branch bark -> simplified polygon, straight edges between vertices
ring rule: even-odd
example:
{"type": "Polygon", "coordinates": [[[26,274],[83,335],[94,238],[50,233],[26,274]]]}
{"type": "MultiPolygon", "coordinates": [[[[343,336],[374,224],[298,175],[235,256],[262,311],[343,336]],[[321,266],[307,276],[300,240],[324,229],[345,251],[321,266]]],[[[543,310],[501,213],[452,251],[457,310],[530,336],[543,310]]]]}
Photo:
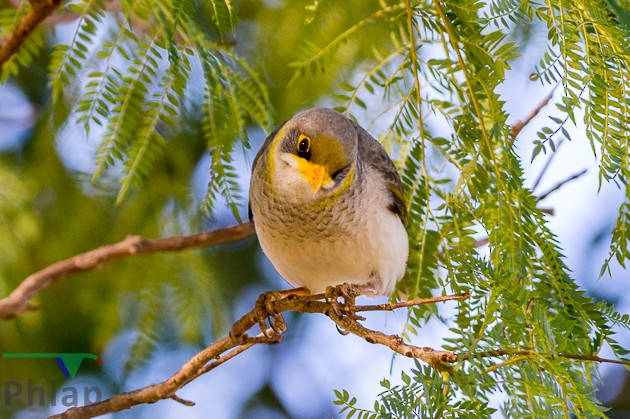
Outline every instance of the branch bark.
{"type": "Polygon", "coordinates": [[[532,121],[545,106],[547,106],[553,97],[554,92],[557,87],[557,84],[552,90],[524,119],[513,124],[511,128],[511,141],[514,142],[519,133],[532,121]]]}
{"type": "Polygon", "coordinates": [[[185,249],[214,245],[237,241],[255,233],[253,223],[246,223],[241,225],[184,236],[177,236],[155,239],[146,239],[140,236],[129,236],[120,242],[95,249],[55,263],[29,276],[10,294],[0,301],[0,319],[11,319],[22,313],[38,308],[29,302],[35,295],[55,282],[74,273],[92,270],[100,267],[105,263],[126,257],[151,253],[179,251],[185,249]]]}
{"type": "Polygon", "coordinates": [[[553,358],[558,357],[583,361],[607,362],[630,365],[630,361],[612,360],[589,355],[554,354],[545,355],[525,350],[499,350],[475,353],[460,353],[416,346],[406,343],[400,336],[387,334],[365,328],[360,322],[363,318],[355,313],[365,311],[388,311],[408,306],[466,299],[470,297],[468,293],[423,299],[418,299],[400,303],[356,306],[354,299],[361,293],[358,288],[345,284],[332,290],[343,289],[342,296],[344,302],[338,302],[336,294],[328,294],[306,295],[302,292],[269,292],[261,295],[254,309],[247,313],[234,324],[228,336],[212,344],[189,360],[173,375],[165,381],[133,391],[116,395],[95,404],[71,408],[60,414],[52,416],[48,419],[71,419],[88,418],[129,409],[137,405],[156,402],[165,399],[171,399],[189,406],[194,405],[194,402],[184,400],[177,396],[176,392],[194,379],[206,373],[255,345],[260,343],[269,344],[280,342],[286,329],[280,313],[287,311],[294,311],[306,313],[319,313],[327,316],[346,332],[354,334],[370,343],[382,344],[403,355],[419,359],[440,370],[449,371],[452,364],[481,357],[525,356],[553,358]],[[256,325],[261,325],[261,319],[268,319],[269,327],[265,326],[261,333],[254,337],[249,337],[246,333],[256,325]]]}
{"type": "Polygon", "coordinates": [[[557,183],[550,189],[544,193],[540,194],[537,200],[541,201],[548,197],[549,195],[563,187],[564,185],[577,179],[587,173],[587,169],[583,169],[582,171],[576,173],[561,181],[557,183]]]}
{"type": "Polygon", "coordinates": [[[10,34],[4,39],[0,45],[0,68],[13,56],[24,42],[43,20],[47,17],[59,6],[63,3],[63,0],[30,0],[31,9],[20,21],[10,34]]]}

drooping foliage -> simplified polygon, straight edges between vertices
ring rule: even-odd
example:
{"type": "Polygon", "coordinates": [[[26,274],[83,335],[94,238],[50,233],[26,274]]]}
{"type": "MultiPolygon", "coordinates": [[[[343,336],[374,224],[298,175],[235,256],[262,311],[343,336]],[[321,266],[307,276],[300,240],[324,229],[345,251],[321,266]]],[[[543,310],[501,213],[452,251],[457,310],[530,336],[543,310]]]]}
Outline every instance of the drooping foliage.
{"type": "MultiPolygon", "coordinates": [[[[509,37],[517,25],[545,24],[549,43],[533,78],[563,91],[550,125],[541,130],[535,143],[533,158],[553,145],[560,135],[568,136],[565,124],[575,124],[580,115],[593,150],[600,159],[600,181],[614,181],[627,191],[628,148],[630,64],[628,37],[604,3],[583,2],[485,1],[453,1],[382,3],[382,9],[360,21],[309,58],[298,69],[323,67],[330,50],[367,24],[390,26],[391,44],[374,52],[374,57],[352,82],[342,82],[337,95],[341,110],[361,115],[381,96],[387,100],[382,112],[390,124],[381,141],[399,146],[402,174],[409,198],[411,255],[404,291],[413,296],[469,291],[473,297],[459,305],[445,348],[468,354],[449,374],[419,365],[412,375],[402,375],[405,385],[393,388],[388,382],[373,412],[357,409],[348,392],[338,392],[338,402],[351,416],[438,417],[484,417],[492,413],[488,396],[501,393],[506,399],[501,408],[508,417],[548,417],[562,413],[599,418],[604,411],[595,398],[596,365],[563,358],[560,354],[596,355],[607,344],[621,357],[627,353],[617,345],[610,327],[613,322],[628,330],[628,317],[619,318],[603,304],[595,302],[574,284],[557,242],[533,193],[525,187],[521,159],[514,147],[514,133],[509,124],[505,104],[497,92],[517,54],[517,44],[509,37]],[[433,134],[436,123],[448,123],[450,134],[444,137],[433,134]],[[484,355],[500,349],[502,355],[490,360],[484,355]],[[487,237],[488,245],[478,252],[479,239],[487,237]]],[[[612,239],[612,253],[623,265],[628,257],[626,230],[628,225],[627,202],[622,205],[612,239]]],[[[424,307],[410,312],[408,332],[413,332],[435,313],[424,307]]]]}
{"type": "Polygon", "coordinates": [[[97,181],[106,170],[113,170],[120,185],[117,201],[121,201],[130,189],[146,178],[159,154],[164,152],[170,133],[178,128],[183,111],[192,104],[186,98],[194,94],[203,94],[202,116],[204,137],[211,152],[213,173],[222,174],[211,178],[207,206],[211,208],[213,200],[221,194],[233,208],[241,195],[237,185],[230,180],[231,166],[229,153],[238,140],[248,145],[246,128],[251,122],[269,130],[271,122],[270,106],[266,88],[248,64],[229,50],[235,19],[230,2],[214,1],[202,4],[188,0],[137,2],[121,2],[122,13],[109,13],[106,4],[98,0],[85,0],[66,4],[67,10],[80,16],[77,29],[70,43],[56,45],[50,67],[53,104],[65,100],[72,104],[73,117],[82,124],[86,132],[99,127],[100,144],[96,156],[93,181],[97,181]]]}

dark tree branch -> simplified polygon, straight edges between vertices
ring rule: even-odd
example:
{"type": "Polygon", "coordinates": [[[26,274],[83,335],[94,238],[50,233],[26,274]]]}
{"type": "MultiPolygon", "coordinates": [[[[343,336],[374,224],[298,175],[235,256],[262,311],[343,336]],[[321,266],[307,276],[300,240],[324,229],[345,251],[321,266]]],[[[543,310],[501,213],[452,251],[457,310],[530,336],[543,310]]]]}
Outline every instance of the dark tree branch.
{"type": "Polygon", "coordinates": [[[0,68],[13,56],[25,41],[35,30],[40,23],[47,17],[59,6],[63,3],[63,0],[30,0],[31,9],[20,21],[10,34],[0,43],[0,68]]]}
{"type": "Polygon", "coordinates": [[[140,236],[129,236],[120,242],[95,249],[55,263],[29,276],[8,296],[0,300],[0,319],[10,319],[22,313],[37,308],[29,302],[35,295],[53,283],[72,274],[95,269],[110,261],[126,257],[150,253],[178,251],[191,248],[214,245],[237,241],[254,233],[253,223],[246,223],[236,226],[184,236],[177,236],[155,239],[146,239],[140,236]]]}
{"type": "Polygon", "coordinates": [[[548,95],[527,115],[524,119],[513,124],[511,130],[511,141],[514,142],[519,133],[533,120],[544,107],[548,105],[551,100],[553,96],[554,92],[558,85],[556,85],[548,95]]]}
{"type": "Polygon", "coordinates": [[[543,200],[544,199],[554,192],[560,189],[561,187],[570,182],[577,179],[587,173],[587,169],[583,169],[583,170],[570,176],[554,185],[553,187],[544,193],[543,193],[538,197],[539,201],[543,200]]]}
{"type": "Polygon", "coordinates": [[[557,155],[560,148],[564,142],[564,138],[562,138],[556,143],[555,152],[551,153],[545,164],[538,175],[532,187],[532,191],[535,191],[539,185],[554,159],[557,155]]]}
{"type": "Polygon", "coordinates": [[[591,355],[553,354],[548,355],[525,350],[498,350],[474,353],[462,353],[432,349],[408,344],[400,337],[365,328],[360,322],[363,318],[355,313],[365,311],[388,311],[403,307],[464,299],[470,297],[467,293],[388,304],[356,306],[354,300],[360,293],[359,288],[343,284],[345,291],[342,295],[344,301],[339,303],[337,297],[330,294],[304,295],[304,293],[274,292],[261,295],[254,309],[235,322],[228,336],[212,344],[189,360],[172,376],[163,382],[133,391],[113,396],[103,401],[90,405],[71,408],[65,412],[51,417],[51,419],[88,418],[128,409],[134,406],[169,399],[188,405],[195,403],[177,397],[176,392],[188,383],[255,345],[261,343],[269,344],[281,342],[283,331],[276,332],[272,323],[282,321],[280,313],[287,311],[294,311],[306,313],[318,313],[326,315],[345,331],[356,335],[371,343],[384,345],[405,356],[419,359],[440,370],[449,371],[452,364],[481,357],[494,358],[505,356],[521,356],[544,357],[549,359],[564,358],[582,361],[590,361],[630,365],[630,361],[607,359],[591,355]],[[247,332],[259,323],[261,315],[270,319],[270,327],[254,337],[248,337],[247,332]],[[261,301],[265,302],[268,312],[260,313],[261,301]]]}

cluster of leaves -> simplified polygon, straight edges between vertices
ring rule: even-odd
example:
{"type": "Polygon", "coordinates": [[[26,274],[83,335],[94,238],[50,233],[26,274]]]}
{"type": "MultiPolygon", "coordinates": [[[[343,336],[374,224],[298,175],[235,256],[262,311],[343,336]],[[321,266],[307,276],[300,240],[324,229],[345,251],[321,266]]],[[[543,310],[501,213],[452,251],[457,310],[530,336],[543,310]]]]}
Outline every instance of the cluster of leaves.
{"type": "MultiPolygon", "coordinates": [[[[488,416],[490,395],[504,393],[503,412],[509,416],[551,417],[561,411],[587,417],[600,417],[604,410],[593,395],[597,370],[593,363],[564,359],[557,354],[596,355],[607,343],[620,358],[628,353],[614,339],[611,325],[629,329],[629,319],[590,299],[574,284],[557,243],[531,191],[525,188],[520,156],[516,152],[503,101],[496,92],[517,52],[509,36],[515,25],[541,20],[548,28],[549,47],[541,61],[537,77],[545,83],[560,83],[563,88],[556,128],[543,128],[535,153],[545,148],[568,121],[576,122],[576,109],[583,109],[588,139],[600,144],[602,178],[617,179],[626,187],[628,156],[628,89],[630,81],[627,39],[603,5],[578,1],[571,3],[504,0],[489,3],[477,0],[407,2],[394,4],[381,3],[382,9],[357,23],[311,57],[300,69],[317,67],[338,44],[375,21],[391,28],[391,43],[387,51],[374,51],[374,61],[354,83],[341,83],[338,97],[342,110],[367,112],[366,102],[375,103],[379,94],[386,99],[383,113],[392,118],[382,140],[386,144],[398,144],[402,177],[408,193],[410,248],[408,276],[401,286],[408,295],[427,296],[437,292],[472,292],[472,297],[459,305],[445,349],[470,354],[448,374],[421,365],[412,377],[403,374],[404,386],[386,389],[373,410],[359,410],[347,392],[338,392],[338,402],[350,416],[369,417],[386,414],[397,417],[488,416]],[[451,133],[444,138],[433,134],[432,123],[448,124],[451,133]],[[488,251],[477,252],[478,238],[488,239],[488,251]],[[497,349],[504,351],[501,356],[487,356],[497,349]]],[[[613,238],[613,248],[620,261],[627,259],[628,204],[624,204],[613,238]]],[[[407,333],[412,333],[437,312],[425,307],[411,310],[407,333]]]]}
{"type": "MultiPolygon", "coordinates": [[[[354,417],[368,419],[387,417],[406,418],[418,417],[425,418],[437,418],[448,417],[471,418],[489,417],[497,410],[490,406],[483,396],[479,399],[472,397],[468,400],[455,400],[455,392],[450,388],[457,384],[448,379],[447,375],[437,373],[434,368],[416,362],[416,369],[412,369],[411,376],[405,373],[401,373],[402,385],[394,386],[386,378],[380,383],[384,390],[375,402],[372,410],[362,409],[356,406],[358,400],[345,391],[335,391],[337,399],[335,403],[341,406],[340,413],[346,412],[348,417],[354,417]]],[[[463,388],[473,389],[469,385],[463,388]]]]}
{"type": "Polygon", "coordinates": [[[246,127],[253,122],[268,130],[271,123],[270,105],[266,88],[242,59],[231,51],[229,37],[234,28],[234,18],[230,1],[216,0],[200,3],[187,0],[160,0],[145,2],[122,2],[122,12],[109,11],[101,0],[80,0],[66,5],[68,12],[77,14],[79,18],[77,29],[70,43],[56,45],[50,67],[53,107],[63,100],[73,104],[73,116],[84,127],[86,134],[96,130],[100,139],[92,181],[98,180],[106,171],[120,183],[117,201],[121,201],[130,189],[146,178],[158,157],[167,149],[168,140],[179,127],[187,107],[202,107],[203,132],[212,160],[212,175],[206,207],[210,208],[218,195],[222,195],[234,210],[240,196],[238,185],[230,179],[233,172],[230,153],[239,139],[248,147],[246,127]],[[203,90],[203,101],[188,101],[186,97],[195,95],[203,90]]]}
{"type": "Polygon", "coordinates": [[[627,31],[628,11],[615,1],[611,1],[608,8],[598,3],[593,4],[587,3],[568,7],[561,2],[552,2],[543,7],[530,4],[525,5],[529,18],[534,15],[548,25],[549,45],[535,76],[547,84],[562,84],[562,101],[556,105],[562,116],[550,118],[554,125],[542,129],[538,134],[537,146],[534,150],[534,156],[549,144],[553,149],[553,138],[560,132],[566,137],[570,137],[564,126],[570,121],[574,125],[582,113],[586,136],[600,161],[599,169],[600,181],[613,181],[626,190],[626,202],[621,206],[618,220],[614,229],[610,256],[602,268],[602,274],[609,269],[609,263],[614,257],[623,267],[630,254],[628,247],[630,236],[627,231],[628,221],[629,168],[628,139],[630,132],[630,38],[627,31]]]}
{"type": "Polygon", "coordinates": [[[122,323],[134,333],[135,337],[124,364],[124,373],[121,378],[144,365],[150,360],[158,344],[170,344],[181,341],[201,346],[207,338],[209,328],[214,336],[224,332],[227,321],[223,313],[217,314],[224,308],[222,302],[218,301],[217,293],[212,291],[212,282],[197,273],[202,259],[192,254],[176,264],[178,271],[177,280],[170,283],[162,283],[154,287],[148,287],[136,293],[125,295],[121,305],[122,323]],[[211,309],[215,311],[210,318],[215,320],[212,325],[203,324],[205,319],[209,318],[207,311],[211,309]]]}

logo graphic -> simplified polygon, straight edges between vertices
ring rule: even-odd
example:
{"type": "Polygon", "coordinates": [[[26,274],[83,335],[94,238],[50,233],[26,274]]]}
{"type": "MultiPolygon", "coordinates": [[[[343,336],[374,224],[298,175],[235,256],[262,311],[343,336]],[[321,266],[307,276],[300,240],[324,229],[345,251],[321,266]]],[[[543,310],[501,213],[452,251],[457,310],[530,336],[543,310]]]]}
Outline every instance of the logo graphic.
{"type": "Polygon", "coordinates": [[[100,364],[102,364],[102,360],[96,355],[89,353],[4,353],[2,358],[17,359],[33,359],[52,358],[56,359],[62,372],[67,379],[75,377],[82,362],[86,358],[92,359],[96,361],[100,364]]]}

